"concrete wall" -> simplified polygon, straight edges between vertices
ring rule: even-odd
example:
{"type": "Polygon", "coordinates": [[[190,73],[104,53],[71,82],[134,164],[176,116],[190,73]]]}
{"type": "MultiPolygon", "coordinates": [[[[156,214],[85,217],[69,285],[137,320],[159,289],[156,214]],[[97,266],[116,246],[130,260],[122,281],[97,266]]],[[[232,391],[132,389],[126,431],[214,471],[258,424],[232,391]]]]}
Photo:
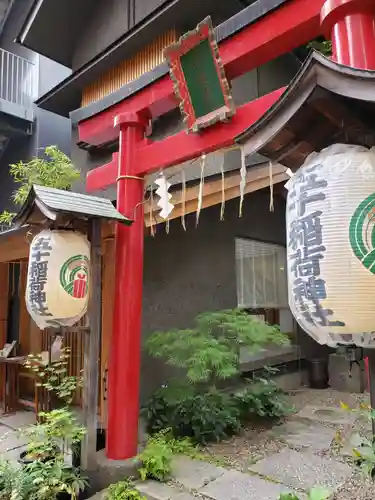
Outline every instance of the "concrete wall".
{"type": "MultiPolygon", "coordinates": [[[[269,196],[266,190],[245,196],[244,217],[238,218],[238,199],[227,202],[225,210],[225,221],[220,222],[220,205],[201,211],[199,226],[195,229],[195,213],[187,216],[188,231],[184,232],[179,219],[171,221],[168,236],[163,225],[158,226],[158,232],[154,238],[147,237],[145,243],[143,311],[143,341],[154,331],[175,328],[189,328],[197,314],[202,312],[237,307],[235,264],[235,237],[248,237],[285,245],[285,207],[283,199],[275,198],[275,212],[269,212],[269,196]]],[[[142,363],[142,382],[141,397],[143,401],[152,391],[163,383],[174,372],[163,361],[153,359],[143,352],[142,363]]]]}

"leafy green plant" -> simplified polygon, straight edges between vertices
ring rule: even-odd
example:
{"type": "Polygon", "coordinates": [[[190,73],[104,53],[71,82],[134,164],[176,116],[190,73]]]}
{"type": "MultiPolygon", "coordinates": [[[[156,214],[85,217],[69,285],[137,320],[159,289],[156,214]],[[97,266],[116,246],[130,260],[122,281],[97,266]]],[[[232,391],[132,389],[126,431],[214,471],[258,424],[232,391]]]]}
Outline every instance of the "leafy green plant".
{"type": "Polygon", "coordinates": [[[33,372],[38,379],[37,386],[42,387],[61,401],[64,406],[69,406],[72,402],[77,390],[83,386],[83,377],[71,376],[68,373],[68,366],[71,353],[70,348],[65,347],[61,349],[61,354],[57,360],[54,360],[47,364],[43,362],[43,356],[31,354],[27,356],[24,366],[33,372]]]}
{"type": "MultiPolygon", "coordinates": [[[[356,433],[352,435],[350,442],[355,465],[359,467],[361,471],[372,478],[375,478],[375,441],[373,437],[371,439],[359,433],[356,433]]],[[[360,404],[359,408],[352,409],[346,404],[341,402],[340,407],[344,410],[356,413],[359,418],[372,422],[375,417],[375,410],[366,404],[360,404]]],[[[341,440],[340,435],[338,435],[336,439],[341,440]]]]}
{"type": "Polygon", "coordinates": [[[110,485],[107,490],[105,494],[105,500],[146,500],[146,497],[142,496],[134,487],[133,483],[129,480],[124,480],[117,483],[110,485]]]}
{"type": "Polygon", "coordinates": [[[6,460],[0,460],[0,500],[17,499],[21,500],[30,498],[30,496],[34,489],[32,477],[27,473],[24,468],[16,466],[16,465],[6,460]]]}
{"type": "Polygon", "coordinates": [[[250,352],[258,352],[265,344],[287,344],[289,341],[287,336],[281,333],[277,326],[271,326],[239,309],[213,312],[206,312],[196,317],[194,328],[185,330],[173,330],[166,332],[156,332],[147,340],[146,347],[151,356],[165,358],[168,364],[185,369],[187,378],[193,384],[208,384],[212,387],[216,387],[217,381],[229,379],[239,373],[239,361],[240,347],[250,352]]]}
{"type": "Polygon", "coordinates": [[[40,422],[34,425],[28,426],[21,430],[21,434],[28,438],[27,455],[32,458],[37,458],[50,457],[55,455],[57,451],[61,448],[62,455],[69,446],[80,443],[85,435],[85,428],[80,425],[72,412],[67,408],[61,408],[46,412],[39,412],[40,422]]]}
{"type": "Polygon", "coordinates": [[[232,398],[229,394],[218,392],[220,391],[212,390],[204,394],[195,394],[178,404],[173,414],[173,431],[178,436],[188,436],[195,442],[201,444],[206,444],[210,442],[220,441],[240,430],[239,411],[232,398]]]}
{"type": "Polygon", "coordinates": [[[138,458],[142,464],[139,472],[142,480],[151,479],[163,482],[167,480],[171,473],[171,469],[172,459],[174,455],[183,454],[195,458],[199,458],[200,454],[190,439],[186,438],[182,439],[178,439],[174,438],[170,429],[164,429],[148,439],[147,443],[144,449],[138,456],[138,458]]]}
{"type": "Polygon", "coordinates": [[[319,38],[317,39],[312,41],[307,44],[307,48],[316,50],[317,51],[328,57],[332,55],[332,42],[319,38]]]}
{"type": "MultiPolygon", "coordinates": [[[[66,190],[69,190],[76,181],[80,178],[80,174],[79,170],[75,168],[68,156],[67,156],[55,146],[49,146],[44,149],[42,157],[36,157],[25,163],[21,161],[15,164],[10,165],[10,173],[14,180],[19,186],[17,190],[13,193],[12,198],[16,205],[21,206],[26,201],[29,191],[34,184],[66,190]]],[[[11,224],[13,218],[15,214],[5,210],[0,216],[0,224],[11,224]]]]}
{"type": "Polygon", "coordinates": [[[240,412],[231,394],[222,393],[212,388],[205,393],[190,392],[182,399],[170,399],[164,395],[163,390],[159,392],[157,398],[152,397],[143,413],[147,420],[149,433],[158,432],[170,427],[173,435],[181,438],[185,436],[191,438],[194,443],[203,444],[224,439],[240,429],[240,412]]]}
{"type": "MultiPolygon", "coordinates": [[[[309,493],[308,500],[328,500],[331,494],[331,491],[326,488],[318,486],[311,489],[309,493]]],[[[284,493],[280,495],[279,500],[299,500],[298,496],[292,493],[284,493]]]]}
{"type": "Polygon", "coordinates": [[[261,417],[274,418],[280,418],[289,414],[293,409],[288,404],[283,391],[278,386],[275,381],[270,378],[270,375],[276,374],[278,370],[273,368],[266,368],[268,377],[264,376],[255,377],[250,381],[248,381],[248,386],[235,392],[234,395],[237,407],[239,408],[241,421],[246,421],[254,415],[261,417]]]}
{"type": "MultiPolygon", "coordinates": [[[[147,350],[152,356],[165,358],[167,363],[186,370],[186,379],[179,382],[171,381],[165,386],[154,393],[144,409],[143,413],[150,433],[156,432],[169,426],[176,436],[187,436],[192,438],[194,442],[205,444],[211,441],[219,441],[239,430],[241,412],[246,402],[244,393],[241,408],[240,397],[220,393],[218,389],[219,382],[240,374],[239,363],[240,348],[255,353],[265,345],[274,344],[286,344],[290,341],[287,336],[281,333],[278,327],[269,325],[242,310],[234,309],[200,314],[195,320],[195,328],[187,330],[176,330],[154,333],[147,342],[147,350]]],[[[263,388],[264,404],[262,408],[266,405],[266,396],[268,404],[265,412],[277,414],[283,412],[284,408],[275,387],[271,384],[263,388]],[[270,401],[275,396],[275,402],[273,406],[270,401]]]]}
{"type": "Polygon", "coordinates": [[[15,492],[8,498],[23,500],[51,500],[56,499],[59,493],[67,493],[72,499],[76,498],[79,491],[85,488],[87,482],[78,469],[65,463],[65,454],[67,447],[73,447],[81,442],[85,433],[85,428],[81,426],[70,409],[69,405],[77,388],[82,382],[80,377],[71,377],[67,375],[69,349],[64,349],[60,359],[47,365],[42,363],[40,356],[29,356],[26,365],[29,369],[33,370],[39,378],[39,384],[56,397],[62,402],[63,407],[54,409],[48,412],[42,412],[38,414],[39,420],[37,424],[26,427],[20,431],[28,440],[27,453],[19,469],[19,474],[16,478],[16,483],[13,487],[14,491],[25,489],[22,485],[29,486],[29,478],[31,483],[27,496],[15,496],[15,492]]]}
{"type": "Polygon", "coordinates": [[[148,439],[147,443],[143,451],[138,455],[141,465],[139,473],[142,480],[151,479],[156,480],[161,482],[165,481],[170,477],[173,454],[164,434],[156,434],[148,439]]]}

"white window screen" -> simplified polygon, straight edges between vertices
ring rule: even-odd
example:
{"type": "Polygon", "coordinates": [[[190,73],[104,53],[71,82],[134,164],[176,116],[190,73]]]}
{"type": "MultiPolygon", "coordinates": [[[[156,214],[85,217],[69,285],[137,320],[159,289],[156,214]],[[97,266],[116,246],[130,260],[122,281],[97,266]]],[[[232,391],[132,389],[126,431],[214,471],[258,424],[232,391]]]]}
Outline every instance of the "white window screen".
{"type": "Polygon", "coordinates": [[[246,239],[238,238],[235,243],[236,259],[237,291],[238,307],[255,309],[260,308],[279,308],[288,307],[287,294],[286,267],[286,249],[278,245],[246,239]]]}

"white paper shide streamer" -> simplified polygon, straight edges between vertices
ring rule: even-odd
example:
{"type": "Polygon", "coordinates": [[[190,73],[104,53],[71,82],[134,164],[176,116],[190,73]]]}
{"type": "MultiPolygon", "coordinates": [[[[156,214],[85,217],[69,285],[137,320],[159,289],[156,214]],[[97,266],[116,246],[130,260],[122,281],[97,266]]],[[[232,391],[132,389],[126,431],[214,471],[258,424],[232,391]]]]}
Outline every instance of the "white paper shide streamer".
{"type": "Polygon", "coordinates": [[[161,173],[157,179],[155,180],[155,184],[158,185],[158,190],[157,188],[156,193],[159,197],[159,202],[158,200],[157,205],[161,210],[159,216],[165,220],[167,220],[169,216],[173,210],[174,206],[170,201],[172,196],[168,191],[171,185],[167,180],[164,173],[161,173]]]}
{"type": "Polygon", "coordinates": [[[201,172],[199,189],[198,198],[198,202],[196,214],[196,226],[198,226],[200,214],[202,207],[203,199],[204,179],[204,174],[206,162],[206,156],[204,153],[201,157],[201,172]]]}
{"type": "Polygon", "coordinates": [[[241,148],[241,165],[240,174],[241,178],[240,183],[240,202],[239,213],[239,217],[242,217],[243,211],[243,204],[245,191],[246,183],[246,178],[247,174],[246,163],[245,153],[243,148],[241,148]]]}

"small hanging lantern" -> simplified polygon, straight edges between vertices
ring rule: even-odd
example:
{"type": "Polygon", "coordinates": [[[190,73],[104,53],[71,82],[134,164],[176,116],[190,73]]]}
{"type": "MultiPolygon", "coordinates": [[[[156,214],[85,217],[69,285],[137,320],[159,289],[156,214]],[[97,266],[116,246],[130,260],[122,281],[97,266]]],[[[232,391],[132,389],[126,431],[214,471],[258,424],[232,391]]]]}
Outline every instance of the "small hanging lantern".
{"type": "Polygon", "coordinates": [[[375,153],[363,147],[338,144],[329,147],[318,154],[314,153],[307,158],[304,164],[288,181],[287,216],[287,241],[289,302],[292,312],[302,329],[320,343],[335,346],[340,344],[375,347],[375,309],[374,305],[375,289],[375,153]]]}
{"type": "Polygon", "coordinates": [[[78,232],[54,230],[42,230],[32,241],[30,247],[26,293],[26,303],[29,314],[41,330],[50,326],[72,326],[82,318],[87,310],[90,282],[90,245],[86,237],[78,232]]]}

